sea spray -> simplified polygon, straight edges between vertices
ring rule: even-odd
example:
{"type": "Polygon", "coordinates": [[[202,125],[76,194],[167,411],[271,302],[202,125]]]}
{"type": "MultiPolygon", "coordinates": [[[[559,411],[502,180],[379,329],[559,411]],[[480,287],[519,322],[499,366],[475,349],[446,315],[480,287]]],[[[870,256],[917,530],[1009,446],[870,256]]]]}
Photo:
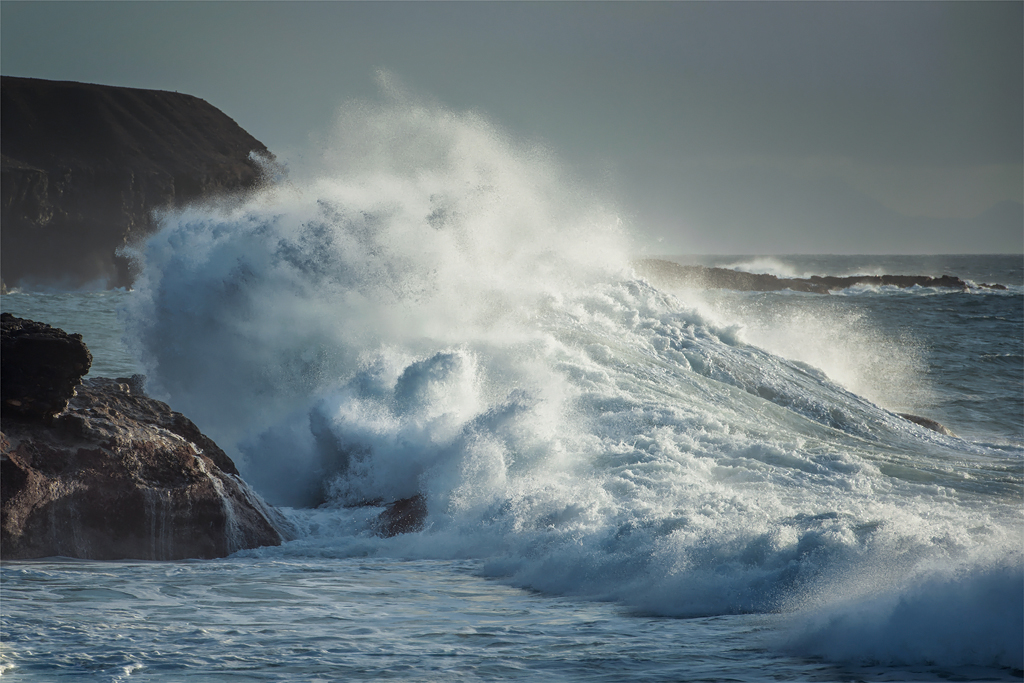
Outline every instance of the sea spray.
{"type": "Polygon", "coordinates": [[[476,115],[461,115],[400,101],[389,108],[358,104],[341,117],[343,131],[325,165],[332,174],[274,187],[244,205],[227,208],[197,207],[164,218],[162,231],[145,245],[145,267],[128,320],[131,337],[150,373],[151,389],[173,397],[231,443],[325,387],[331,387],[386,348],[417,356],[472,338],[506,339],[527,330],[520,318],[533,315],[567,286],[579,287],[625,267],[626,244],[617,217],[595,208],[588,197],[563,197],[556,169],[538,152],[517,153],[510,141],[476,115]]]}
{"type": "Polygon", "coordinates": [[[780,356],[807,364],[826,373],[828,378],[854,393],[891,410],[908,410],[907,406],[927,404],[931,398],[931,389],[923,378],[926,372],[922,344],[913,329],[905,328],[897,332],[880,330],[863,310],[852,310],[842,296],[830,295],[828,303],[807,301],[822,295],[792,293],[786,299],[753,295],[743,298],[724,296],[719,292],[691,291],[675,292],[697,307],[708,320],[720,325],[739,324],[738,336],[743,341],[780,356]]]}
{"type": "Polygon", "coordinates": [[[237,457],[244,476],[273,502],[313,509],[292,511],[297,527],[310,533],[274,552],[344,557],[478,558],[486,574],[545,592],[614,600],[644,613],[683,616],[776,611],[842,614],[843,605],[875,599],[880,581],[910,596],[938,567],[980,572],[995,562],[1020,567],[1019,454],[1006,454],[921,429],[832,382],[818,367],[781,358],[745,341],[743,331],[632,275],[627,264],[628,244],[616,215],[561,174],[546,153],[517,144],[479,115],[455,113],[398,96],[387,105],[357,104],[345,111],[318,176],[292,179],[232,207],[195,207],[163,217],[162,230],[143,247],[144,269],[125,322],[149,374],[151,386],[237,457]],[[372,504],[424,493],[428,511],[424,531],[383,540],[374,535],[372,504]]]}

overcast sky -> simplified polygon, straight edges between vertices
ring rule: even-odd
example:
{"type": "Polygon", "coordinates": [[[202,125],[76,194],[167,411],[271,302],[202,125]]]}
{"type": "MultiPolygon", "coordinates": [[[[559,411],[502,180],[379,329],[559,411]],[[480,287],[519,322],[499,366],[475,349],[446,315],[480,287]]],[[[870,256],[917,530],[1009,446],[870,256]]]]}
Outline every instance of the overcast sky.
{"type": "Polygon", "coordinates": [[[353,98],[376,98],[375,71],[386,67],[413,90],[455,109],[482,112],[514,135],[544,143],[582,176],[612,196],[648,253],[937,253],[1024,252],[1024,39],[1024,2],[441,3],[223,2],[4,2],[0,3],[0,68],[3,74],[193,93],[221,109],[282,158],[296,159],[325,133],[339,104],[353,98]]]}

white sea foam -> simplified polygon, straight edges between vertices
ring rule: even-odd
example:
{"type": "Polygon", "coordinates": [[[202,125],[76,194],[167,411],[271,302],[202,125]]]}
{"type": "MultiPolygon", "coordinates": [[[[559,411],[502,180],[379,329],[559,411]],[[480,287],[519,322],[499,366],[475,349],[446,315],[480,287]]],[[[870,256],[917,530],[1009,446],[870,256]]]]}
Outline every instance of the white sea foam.
{"type": "Polygon", "coordinates": [[[925,577],[900,591],[890,589],[869,598],[847,602],[824,611],[801,616],[790,633],[788,647],[796,651],[864,665],[904,665],[922,663],[950,667],[975,665],[1024,669],[1021,644],[1024,640],[1024,619],[1021,614],[1024,603],[1024,572],[1018,567],[999,566],[988,569],[969,568],[965,572],[948,571],[925,577]]]}
{"type": "Polygon", "coordinates": [[[929,401],[931,389],[923,379],[925,375],[922,344],[913,329],[907,328],[895,333],[883,331],[870,321],[864,310],[854,309],[840,301],[807,301],[820,295],[795,295],[784,300],[778,297],[722,295],[718,293],[689,291],[685,294],[707,320],[721,326],[736,326],[739,339],[782,357],[812,366],[822,371],[833,381],[852,392],[891,410],[899,410],[908,405],[922,405],[929,401]]]}
{"type": "MultiPolygon", "coordinates": [[[[244,477],[272,502],[321,510],[293,512],[297,528],[308,532],[274,554],[482,559],[488,575],[547,592],[616,600],[640,611],[674,616],[781,610],[831,614],[854,630],[866,624],[844,616],[849,602],[866,600],[881,576],[911,603],[926,568],[955,568],[970,577],[997,562],[1019,568],[1020,474],[993,452],[918,428],[834,383],[821,370],[747,344],[744,328],[634,279],[623,256],[630,252],[616,215],[563,176],[545,152],[521,146],[478,115],[452,112],[395,95],[388,105],[356,104],[345,111],[318,177],[294,177],[236,207],[196,207],[169,216],[141,254],[145,268],[125,321],[148,371],[150,391],[162,394],[237,458],[244,477]],[[425,531],[382,540],[372,534],[373,508],[344,506],[404,497],[425,493],[429,512],[425,531]]],[[[848,656],[819,646],[839,632],[826,620],[803,642],[809,651],[848,656]]],[[[865,636],[860,652],[870,658],[876,646],[865,636]]],[[[1013,664],[1017,650],[994,659],[1013,664]]]]}

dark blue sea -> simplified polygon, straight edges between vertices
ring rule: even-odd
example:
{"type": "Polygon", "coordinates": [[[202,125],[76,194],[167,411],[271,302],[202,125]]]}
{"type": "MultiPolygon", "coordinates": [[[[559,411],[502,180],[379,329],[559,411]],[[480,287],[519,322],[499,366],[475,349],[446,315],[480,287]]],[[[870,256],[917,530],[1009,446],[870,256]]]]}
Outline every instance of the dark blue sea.
{"type": "Polygon", "coordinates": [[[94,355],[94,376],[147,375],[147,392],[189,416],[233,457],[247,482],[291,519],[295,540],[213,561],[95,562],[61,558],[2,563],[0,669],[7,680],[305,681],[323,680],[794,681],[1020,680],[1024,672],[1024,277],[1021,256],[866,256],[678,257],[674,260],[790,276],[893,273],[960,276],[968,289],[856,287],[828,295],[675,290],[639,277],[631,267],[632,241],[614,212],[561,177],[546,156],[524,153],[476,119],[434,118],[415,112],[387,120],[388,140],[402,142],[405,155],[363,144],[380,130],[353,137],[321,175],[281,183],[242,201],[166,214],[160,232],[132,253],[143,272],[133,291],[13,292],[0,298],[3,310],[83,334],[94,355]],[[380,508],[358,504],[426,495],[425,530],[384,539],[372,532],[380,508]],[[943,435],[903,419],[898,412],[939,420],[957,436],[943,435]]]}

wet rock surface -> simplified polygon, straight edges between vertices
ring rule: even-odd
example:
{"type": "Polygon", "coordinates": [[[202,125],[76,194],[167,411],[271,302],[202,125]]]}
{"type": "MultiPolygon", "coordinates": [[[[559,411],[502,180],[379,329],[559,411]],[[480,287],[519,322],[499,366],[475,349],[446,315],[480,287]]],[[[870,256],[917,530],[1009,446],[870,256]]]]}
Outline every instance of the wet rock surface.
{"type": "Polygon", "coordinates": [[[427,506],[426,499],[421,493],[411,497],[398,500],[389,504],[385,508],[378,516],[376,522],[376,531],[379,536],[390,537],[400,534],[421,531],[424,527],[427,514],[427,506]]]}
{"type": "MultiPolygon", "coordinates": [[[[166,404],[139,393],[141,378],[83,380],[65,400],[68,406],[56,414],[10,410],[6,400],[0,421],[0,552],[6,560],[58,556],[103,560],[112,559],[164,560],[221,557],[241,549],[280,544],[287,523],[240,479],[232,460],[185,416],[170,409],[166,404]]],[[[23,372],[32,375],[32,362],[46,362],[44,354],[25,356],[23,372]]],[[[9,359],[5,353],[2,383],[6,397],[9,359]]],[[[20,321],[21,329],[36,329],[30,321],[20,321]]],[[[40,404],[42,400],[29,396],[25,403],[40,404]]]]}
{"type": "Polygon", "coordinates": [[[730,289],[740,291],[780,291],[786,289],[803,292],[827,294],[829,290],[825,285],[761,274],[755,274],[720,268],[700,266],[685,266],[659,259],[644,259],[633,264],[639,274],[656,282],[672,285],[706,289],[730,289]]]}

